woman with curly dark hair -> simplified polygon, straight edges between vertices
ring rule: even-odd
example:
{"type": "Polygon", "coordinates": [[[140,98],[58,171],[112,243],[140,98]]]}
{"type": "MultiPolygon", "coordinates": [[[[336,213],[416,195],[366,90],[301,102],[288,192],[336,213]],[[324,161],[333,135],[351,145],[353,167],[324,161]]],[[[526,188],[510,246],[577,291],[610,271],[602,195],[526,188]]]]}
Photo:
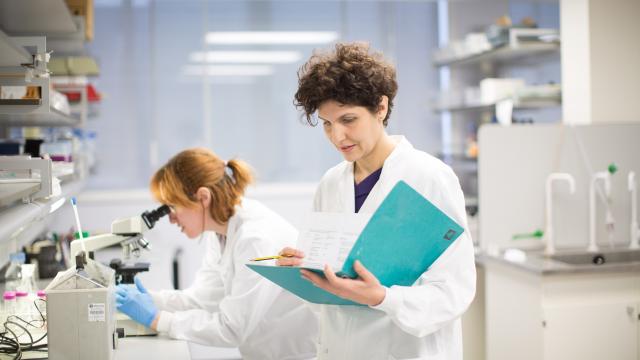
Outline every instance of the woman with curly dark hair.
{"type": "MultiPolygon", "coordinates": [[[[394,67],[385,61],[380,54],[371,52],[366,44],[337,44],[334,52],[314,54],[299,72],[299,84],[294,103],[303,110],[311,126],[320,122],[329,141],[343,156],[345,161],[328,170],[319,184],[314,201],[314,210],[322,212],[352,212],[373,213],[398,181],[403,180],[467,229],[464,199],[457,177],[449,167],[435,157],[416,149],[403,136],[390,136],[385,131],[398,87],[394,67]]],[[[397,286],[385,287],[357,260],[353,266],[359,276],[356,280],[339,278],[327,265],[323,276],[301,269],[302,276],[324,290],[368,307],[320,305],[320,327],[318,359],[462,359],[461,316],[471,303],[475,292],[475,273],[473,244],[466,230],[412,286],[397,286]]],[[[300,265],[305,255],[298,250],[286,247],[278,264],[284,266],[300,265]]]]}

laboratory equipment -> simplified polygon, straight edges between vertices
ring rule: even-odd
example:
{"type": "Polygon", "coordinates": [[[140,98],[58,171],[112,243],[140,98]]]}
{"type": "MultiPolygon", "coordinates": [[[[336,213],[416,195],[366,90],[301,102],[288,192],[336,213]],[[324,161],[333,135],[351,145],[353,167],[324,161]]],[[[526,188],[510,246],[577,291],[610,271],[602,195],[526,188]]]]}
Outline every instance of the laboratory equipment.
{"type": "Polygon", "coordinates": [[[9,316],[16,314],[16,295],[14,291],[5,291],[3,295],[3,301],[2,312],[0,318],[0,329],[3,329],[3,325],[9,316]]]}
{"type": "Polygon", "coordinates": [[[70,245],[71,265],[75,267],[75,257],[81,251],[90,252],[118,244],[122,247],[124,262],[116,270],[116,276],[122,277],[126,280],[131,279],[128,283],[133,283],[131,273],[148,270],[148,265],[134,264],[128,263],[132,255],[137,258],[140,254],[141,249],[145,249],[149,250],[151,246],[148,241],[144,238],[143,233],[153,228],[156,222],[162,217],[170,212],[169,206],[163,205],[152,211],[145,211],[142,215],[115,220],[111,226],[111,233],[97,235],[72,241],[70,245]]]}
{"type": "MultiPolygon", "coordinates": [[[[595,220],[596,212],[596,202],[595,198],[596,192],[596,183],[599,181],[603,181],[605,197],[608,201],[611,191],[611,187],[610,172],[598,172],[593,175],[590,183],[589,194],[589,244],[587,250],[589,252],[597,252],[599,249],[596,242],[596,218],[595,220]]],[[[612,219],[609,219],[610,215],[610,211],[607,211],[607,227],[611,223],[612,225],[612,219]]]]}
{"type": "Polygon", "coordinates": [[[22,252],[18,252],[10,255],[10,263],[4,275],[5,279],[5,290],[10,291],[14,291],[21,285],[22,279],[22,266],[25,262],[26,254],[22,252]]]}
{"type": "Polygon", "coordinates": [[[545,216],[546,228],[544,232],[545,247],[544,251],[545,255],[553,255],[555,251],[553,232],[552,201],[552,186],[554,181],[566,181],[569,185],[570,193],[575,193],[575,180],[569,173],[552,173],[546,178],[545,195],[545,216]]]}
{"type": "Polygon", "coordinates": [[[30,156],[21,155],[19,156],[0,156],[0,181],[6,189],[15,189],[15,196],[3,196],[0,200],[0,206],[4,206],[18,200],[22,200],[26,202],[30,202],[34,200],[50,196],[54,193],[54,189],[52,173],[52,161],[49,159],[31,158],[30,156]]]}
{"type": "Polygon", "coordinates": [[[15,292],[16,300],[16,314],[22,318],[29,321],[30,320],[29,316],[29,303],[28,292],[19,290],[15,292]]]}
{"type": "Polygon", "coordinates": [[[46,320],[46,294],[44,290],[38,290],[36,294],[37,298],[35,302],[35,304],[36,308],[39,313],[38,315],[42,315],[46,320]]]}
{"type": "Polygon", "coordinates": [[[35,275],[36,269],[36,264],[22,264],[21,269],[22,279],[20,284],[17,289],[26,292],[30,294],[34,294],[37,288],[35,275]]]}
{"type": "Polygon", "coordinates": [[[635,172],[632,171],[628,173],[628,188],[630,192],[631,198],[631,208],[630,231],[630,249],[640,249],[640,229],[637,218],[637,185],[635,179],[635,172]]]}
{"type": "Polygon", "coordinates": [[[48,355],[50,360],[80,360],[84,359],[101,360],[110,360],[114,358],[114,351],[117,347],[115,292],[115,273],[113,269],[88,259],[81,253],[76,260],[76,266],[58,274],[45,290],[47,297],[46,305],[48,338],[48,355]]]}
{"type": "MultiPolygon", "coordinates": [[[[115,220],[111,226],[111,233],[93,236],[75,240],[71,242],[70,251],[73,266],[75,266],[76,255],[100,249],[114,245],[121,244],[124,260],[116,259],[111,261],[111,266],[115,272],[115,284],[128,283],[132,284],[135,274],[142,271],[148,271],[149,263],[135,263],[130,259],[132,255],[137,258],[140,254],[141,248],[149,250],[151,246],[148,241],[144,238],[143,233],[153,228],[158,220],[169,213],[170,209],[167,205],[163,205],[154,210],[145,211],[142,215],[115,220]]],[[[118,328],[123,328],[126,335],[144,335],[155,334],[155,332],[135,322],[122,313],[117,313],[118,328]]]]}

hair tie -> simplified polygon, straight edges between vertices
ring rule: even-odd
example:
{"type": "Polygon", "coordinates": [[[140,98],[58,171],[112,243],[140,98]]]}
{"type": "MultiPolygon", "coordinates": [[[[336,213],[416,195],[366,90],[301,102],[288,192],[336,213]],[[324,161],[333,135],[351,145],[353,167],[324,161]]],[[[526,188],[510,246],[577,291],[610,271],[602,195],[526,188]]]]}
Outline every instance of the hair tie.
{"type": "Polygon", "coordinates": [[[232,182],[236,182],[235,181],[233,174],[233,169],[230,167],[228,162],[227,161],[223,161],[223,165],[225,174],[229,177],[232,182]]]}

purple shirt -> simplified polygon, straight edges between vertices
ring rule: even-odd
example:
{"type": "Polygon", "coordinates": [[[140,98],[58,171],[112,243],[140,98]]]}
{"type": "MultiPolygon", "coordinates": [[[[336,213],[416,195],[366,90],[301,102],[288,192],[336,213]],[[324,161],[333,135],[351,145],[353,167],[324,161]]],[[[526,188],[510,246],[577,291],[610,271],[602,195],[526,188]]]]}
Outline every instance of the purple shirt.
{"type": "Polygon", "coordinates": [[[358,212],[368,196],[370,192],[377,182],[378,181],[382,171],[382,167],[368,176],[357,185],[354,181],[355,204],[355,212],[358,212]]]}

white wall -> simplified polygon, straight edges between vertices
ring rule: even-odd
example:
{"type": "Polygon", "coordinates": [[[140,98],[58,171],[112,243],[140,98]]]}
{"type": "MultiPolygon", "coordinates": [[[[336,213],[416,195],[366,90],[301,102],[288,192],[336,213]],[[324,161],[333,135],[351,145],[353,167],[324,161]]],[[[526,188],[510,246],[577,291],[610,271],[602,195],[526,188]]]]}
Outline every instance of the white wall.
{"type": "Polygon", "coordinates": [[[634,0],[561,0],[562,71],[563,95],[563,122],[574,124],[640,122],[640,65],[640,42],[637,37],[640,32],[640,1],[634,0]]]}
{"type": "Polygon", "coordinates": [[[590,51],[591,58],[592,100],[592,119],[593,123],[630,122],[640,122],[640,38],[640,0],[590,0],[590,9],[591,46],[590,51]]]}

